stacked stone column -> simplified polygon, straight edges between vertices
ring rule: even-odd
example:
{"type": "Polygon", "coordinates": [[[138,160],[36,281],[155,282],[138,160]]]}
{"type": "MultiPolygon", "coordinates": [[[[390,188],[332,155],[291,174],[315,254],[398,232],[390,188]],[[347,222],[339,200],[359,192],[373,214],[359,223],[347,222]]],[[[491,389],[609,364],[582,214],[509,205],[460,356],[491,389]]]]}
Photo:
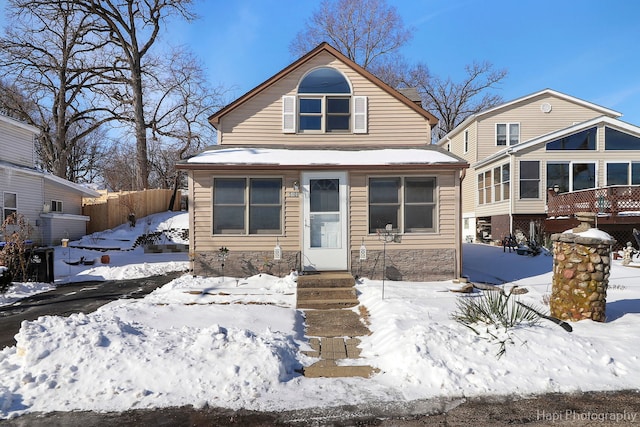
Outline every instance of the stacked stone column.
{"type": "Polygon", "coordinates": [[[575,216],[582,222],[580,226],[569,232],[552,235],[554,263],[553,267],[552,292],[550,300],[550,309],[551,315],[562,320],[575,321],[587,319],[601,322],[605,322],[606,294],[610,272],[610,256],[611,246],[615,243],[615,239],[603,232],[595,233],[584,233],[588,230],[592,230],[591,225],[595,215],[591,213],[582,213],[575,216]]]}

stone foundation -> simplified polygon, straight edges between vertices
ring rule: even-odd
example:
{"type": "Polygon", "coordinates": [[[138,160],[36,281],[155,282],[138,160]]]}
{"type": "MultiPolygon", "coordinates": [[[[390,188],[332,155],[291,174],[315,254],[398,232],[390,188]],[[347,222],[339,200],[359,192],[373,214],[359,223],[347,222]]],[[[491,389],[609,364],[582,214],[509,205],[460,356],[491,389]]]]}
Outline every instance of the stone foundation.
{"type": "Polygon", "coordinates": [[[581,233],[590,229],[583,224],[578,228],[574,229],[574,233],[552,234],[554,263],[553,267],[552,292],[550,300],[550,309],[551,315],[563,320],[576,321],[584,319],[589,319],[601,322],[605,322],[606,294],[610,272],[610,250],[615,241],[606,234],[602,232],[602,238],[594,237],[588,237],[590,233],[584,236],[576,233],[581,233]]]}
{"type": "Polygon", "coordinates": [[[248,277],[263,273],[281,277],[286,276],[293,269],[299,269],[299,252],[295,251],[290,252],[282,251],[281,260],[273,260],[273,251],[248,251],[236,252],[230,250],[222,268],[222,263],[218,256],[218,252],[202,253],[196,254],[193,263],[193,275],[204,276],[217,276],[248,277]]]}
{"type": "MultiPolygon", "coordinates": [[[[300,253],[296,251],[283,251],[281,260],[273,260],[273,251],[246,251],[238,252],[231,249],[224,263],[224,269],[217,252],[201,253],[196,254],[193,260],[193,274],[200,276],[213,276],[248,277],[262,273],[283,277],[293,269],[300,269],[300,253]]],[[[386,279],[400,281],[433,281],[450,280],[455,278],[455,267],[456,253],[454,249],[433,250],[422,249],[406,250],[386,251],[386,279]]],[[[351,273],[355,276],[366,277],[373,280],[381,280],[383,264],[382,250],[369,250],[367,254],[367,260],[359,261],[359,250],[352,250],[351,255],[351,273]]]]}
{"type": "Polygon", "coordinates": [[[400,281],[433,281],[450,280],[455,278],[455,271],[456,253],[455,249],[416,249],[412,250],[386,250],[386,263],[382,261],[383,250],[367,250],[367,260],[359,261],[359,250],[351,251],[351,271],[355,275],[373,280],[382,280],[383,276],[383,263],[386,269],[385,279],[400,281]]]}

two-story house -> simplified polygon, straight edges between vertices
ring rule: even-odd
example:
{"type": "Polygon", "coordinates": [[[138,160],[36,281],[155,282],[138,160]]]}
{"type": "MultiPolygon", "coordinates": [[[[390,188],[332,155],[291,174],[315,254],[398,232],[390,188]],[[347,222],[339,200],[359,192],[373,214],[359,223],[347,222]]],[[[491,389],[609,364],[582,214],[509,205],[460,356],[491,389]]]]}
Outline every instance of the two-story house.
{"type": "MultiPolygon", "coordinates": [[[[97,197],[98,193],[90,189],[39,170],[35,166],[35,139],[39,132],[37,128],[0,114],[0,201],[2,205],[2,220],[4,221],[9,215],[19,213],[25,217],[32,229],[31,238],[35,244],[42,245],[60,244],[62,238],[77,239],[86,234],[86,225],[89,219],[82,214],[82,197],[97,197]]],[[[5,239],[0,235],[0,241],[5,239]]]]}
{"type": "Polygon", "coordinates": [[[408,280],[447,279],[458,277],[461,269],[460,186],[468,162],[429,143],[432,128],[437,122],[436,118],[407,96],[395,90],[324,42],[295,62],[211,116],[209,121],[217,129],[217,145],[177,165],[188,172],[190,207],[190,250],[195,274],[244,276],[266,270],[285,272],[293,268],[306,272],[323,271],[350,271],[355,275],[380,278],[386,265],[385,277],[408,280]]]}
{"type": "Polygon", "coordinates": [[[629,232],[640,217],[628,214],[640,210],[640,206],[633,206],[633,199],[638,200],[636,185],[640,184],[640,128],[619,120],[621,113],[550,89],[546,89],[514,100],[471,116],[440,140],[438,145],[467,160],[471,164],[462,189],[463,238],[467,241],[491,237],[495,241],[520,229],[526,237],[532,233],[551,232],[563,231],[573,225],[569,220],[576,211],[588,211],[598,213],[599,226],[613,233],[624,231],[629,232]]]}

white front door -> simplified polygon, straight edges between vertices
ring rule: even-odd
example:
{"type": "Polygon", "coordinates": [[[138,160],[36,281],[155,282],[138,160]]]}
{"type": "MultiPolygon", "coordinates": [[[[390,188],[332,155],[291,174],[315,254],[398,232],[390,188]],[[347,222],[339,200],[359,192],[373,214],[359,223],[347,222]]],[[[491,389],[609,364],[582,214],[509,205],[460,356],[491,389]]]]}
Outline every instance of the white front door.
{"type": "Polygon", "coordinates": [[[347,220],[347,177],[346,172],[311,172],[302,174],[304,228],[303,239],[303,271],[323,271],[348,270],[347,220]]]}

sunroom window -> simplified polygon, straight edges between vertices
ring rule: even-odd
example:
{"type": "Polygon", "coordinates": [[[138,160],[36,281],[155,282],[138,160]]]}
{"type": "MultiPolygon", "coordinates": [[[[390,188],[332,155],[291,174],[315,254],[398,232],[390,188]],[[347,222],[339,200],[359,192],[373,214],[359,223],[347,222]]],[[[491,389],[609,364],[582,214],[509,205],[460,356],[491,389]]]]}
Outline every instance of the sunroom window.
{"type": "Polygon", "coordinates": [[[640,138],[636,136],[632,135],[607,127],[605,127],[605,150],[636,150],[640,151],[640,138]]]}
{"type": "Polygon", "coordinates": [[[593,127],[584,131],[555,140],[547,143],[546,148],[547,151],[562,150],[596,150],[596,135],[597,131],[596,127],[593,127]]]}

